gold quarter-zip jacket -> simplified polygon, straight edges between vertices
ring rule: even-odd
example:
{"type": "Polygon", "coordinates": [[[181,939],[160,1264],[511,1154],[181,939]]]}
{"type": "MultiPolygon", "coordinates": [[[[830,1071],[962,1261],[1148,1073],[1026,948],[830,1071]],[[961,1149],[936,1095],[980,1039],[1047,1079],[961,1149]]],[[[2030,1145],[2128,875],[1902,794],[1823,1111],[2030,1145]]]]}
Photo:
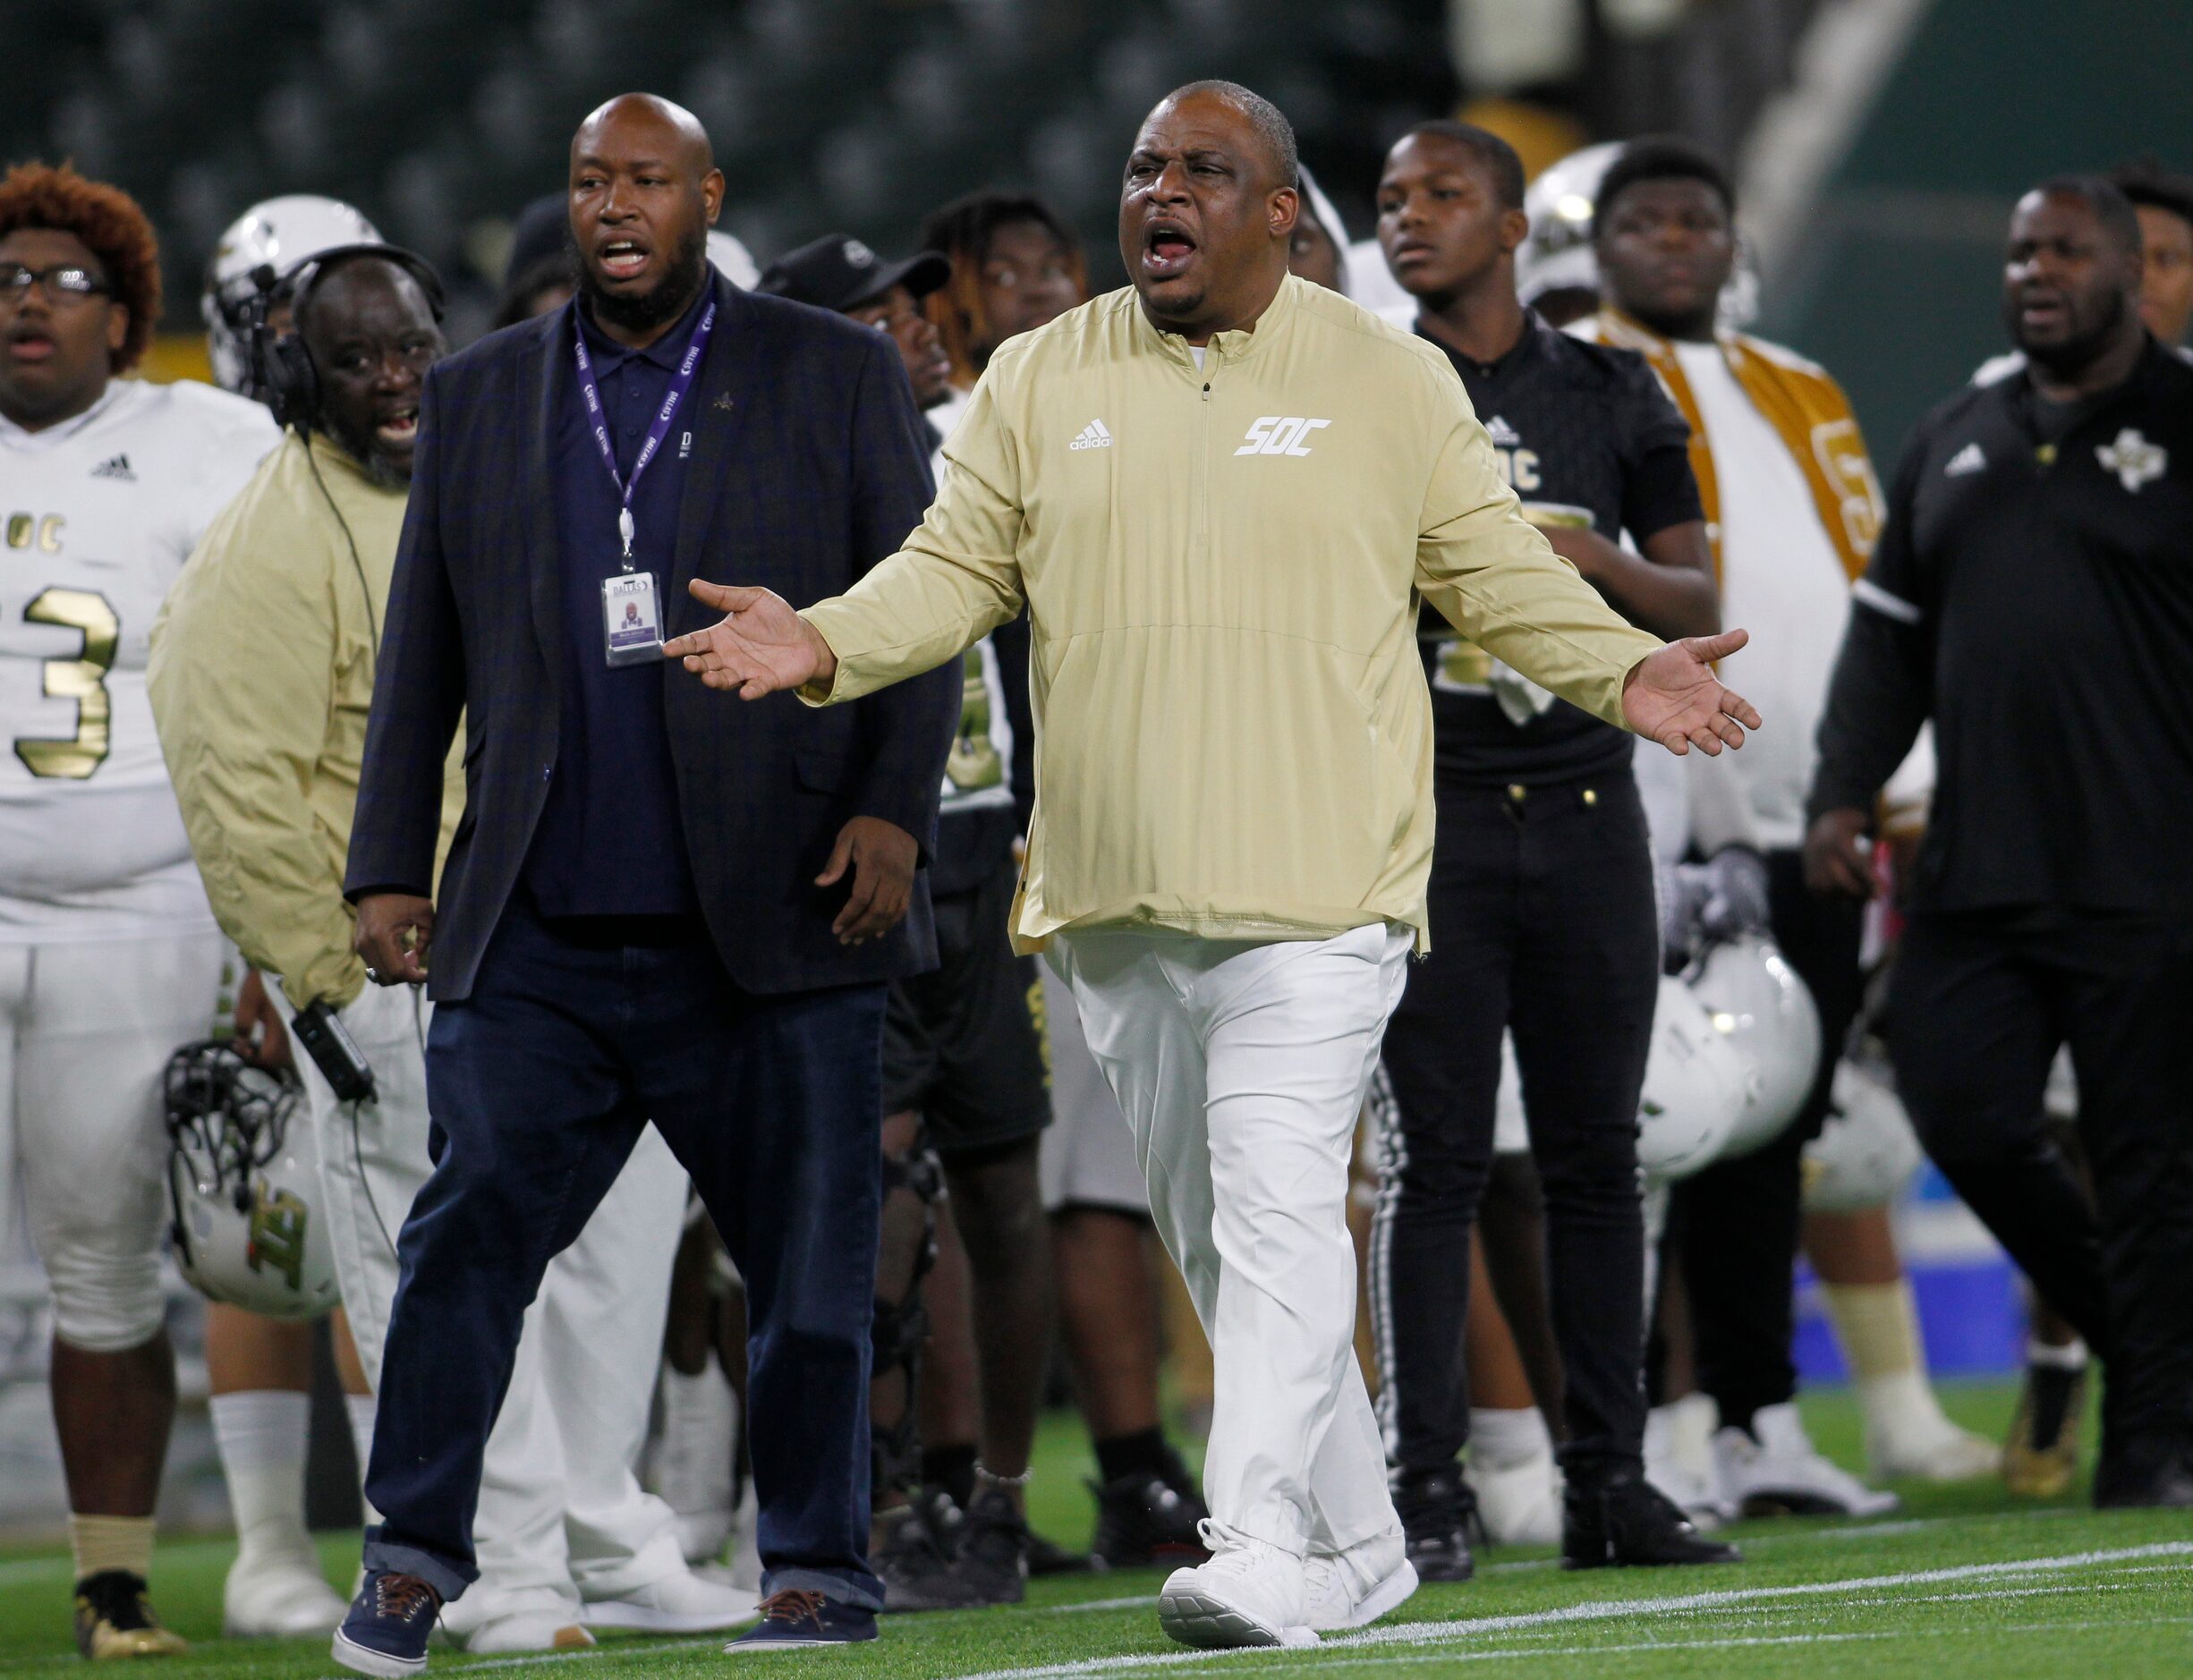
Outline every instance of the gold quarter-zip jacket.
{"type": "Polygon", "coordinates": [[[1625,675],[1662,643],[1624,622],[1524,518],[1447,359],[1336,293],[1289,277],[1253,329],[1215,335],[1199,366],[1184,339],[1154,327],[1130,288],[1103,296],[999,350],[949,444],[939,497],[906,544],[848,592],[803,614],[837,655],[835,681],[811,703],[846,701],[939,665],[1025,607],[1031,615],[1037,799],[1012,930],[1016,950],[1034,951],[1060,929],[1149,927],[1222,940],[1316,939],[1380,921],[1411,927],[1427,949],[1425,895],[1433,844],[1432,717],[1414,626],[1418,595],[1488,652],[1595,716],[1619,725],[1625,675]]]}
{"type": "MultiPolygon", "coordinates": [[[[350,1004],[366,986],[364,963],[352,951],[354,913],[341,892],[376,675],[377,650],[408,492],[378,483],[326,436],[289,436],[264,460],[251,481],[206,531],[170,593],[152,633],[149,686],[157,730],[195,857],[217,920],[251,963],[280,979],[293,1003],[350,1004]]],[[[446,858],[464,803],[462,731],[447,761],[438,860],[446,858]]]]}

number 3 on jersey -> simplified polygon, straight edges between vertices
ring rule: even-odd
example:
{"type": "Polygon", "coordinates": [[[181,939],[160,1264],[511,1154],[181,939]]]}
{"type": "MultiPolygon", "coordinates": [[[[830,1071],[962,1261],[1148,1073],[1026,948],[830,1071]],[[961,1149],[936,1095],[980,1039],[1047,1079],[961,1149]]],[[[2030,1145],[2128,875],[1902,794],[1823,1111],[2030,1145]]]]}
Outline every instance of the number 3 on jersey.
{"type": "Polygon", "coordinates": [[[105,679],[116,657],[120,628],[117,614],[102,594],[55,587],[46,589],[26,605],[24,622],[74,629],[81,634],[81,647],[77,656],[51,658],[43,662],[43,692],[47,698],[76,701],[78,711],[75,734],[68,738],[24,737],[14,742],[15,754],[35,776],[88,779],[109,754],[111,704],[105,679]]]}

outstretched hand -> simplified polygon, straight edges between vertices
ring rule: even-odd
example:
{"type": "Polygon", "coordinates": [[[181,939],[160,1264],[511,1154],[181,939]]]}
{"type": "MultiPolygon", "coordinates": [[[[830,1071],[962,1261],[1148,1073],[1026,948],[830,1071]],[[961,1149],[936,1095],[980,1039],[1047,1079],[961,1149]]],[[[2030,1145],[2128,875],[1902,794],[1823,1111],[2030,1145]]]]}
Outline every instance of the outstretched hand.
{"type": "Polygon", "coordinates": [[[1713,636],[1687,638],[1670,643],[1632,667],[1621,692],[1624,719],[1635,734],[1656,741],[1680,757],[1695,745],[1710,755],[1743,746],[1746,728],[1761,728],[1761,717],[1750,703],[1720,683],[1712,662],[1731,656],[1748,643],[1747,632],[1738,628],[1713,636]]]}
{"type": "Polygon", "coordinates": [[[693,598],[727,614],[718,624],[665,642],[664,657],[676,659],[713,690],[735,690],[743,699],[752,700],[780,690],[796,689],[811,682],[829,682],[836,674],[836,659],[827,642],[780,597],[765,589],[720,585],[696,579],[688,585],[693,598]]]}

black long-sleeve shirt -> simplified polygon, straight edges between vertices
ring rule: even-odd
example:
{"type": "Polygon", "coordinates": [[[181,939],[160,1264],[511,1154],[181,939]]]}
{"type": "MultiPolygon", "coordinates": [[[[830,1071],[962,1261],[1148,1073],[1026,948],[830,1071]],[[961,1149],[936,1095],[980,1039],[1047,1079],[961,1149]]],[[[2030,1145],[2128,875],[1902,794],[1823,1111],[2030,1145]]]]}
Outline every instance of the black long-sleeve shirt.
{"type": "Polygon", "coordinates": [[[1881,541],[1860,584],[1819,731],[1820,759],[1808,809],[1868,808],[1929,717],[1934,722],[1940,774],[1913,895],[1916,909],[1938,912],[2041,911],[2193,923],[2193,368],[2151,343],[2126,383],[2075,405],[2047,403],[2023,375],[1959,393],[1922,420],[1899,469],[1881,541]]]}

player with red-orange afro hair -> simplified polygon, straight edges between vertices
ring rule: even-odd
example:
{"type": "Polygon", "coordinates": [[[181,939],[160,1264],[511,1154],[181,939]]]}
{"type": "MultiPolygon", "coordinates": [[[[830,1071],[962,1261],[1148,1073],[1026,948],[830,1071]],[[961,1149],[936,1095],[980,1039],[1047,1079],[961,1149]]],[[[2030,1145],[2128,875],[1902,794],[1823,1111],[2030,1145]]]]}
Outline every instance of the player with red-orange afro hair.
{"type": "Polygon", "coordinates": [[[25,227],[72,233],[98,258],[113,289],[114,301],[128,311],[124,341],[110,356],[110,370],[118,376],[135,366],[148,347],[161,310],[161,282],[157,238],[150,221],[134,199],[118,187],[83,177],[71,166],[29,163],[13,165],[0,181],[0,238],[25,227]]]}

